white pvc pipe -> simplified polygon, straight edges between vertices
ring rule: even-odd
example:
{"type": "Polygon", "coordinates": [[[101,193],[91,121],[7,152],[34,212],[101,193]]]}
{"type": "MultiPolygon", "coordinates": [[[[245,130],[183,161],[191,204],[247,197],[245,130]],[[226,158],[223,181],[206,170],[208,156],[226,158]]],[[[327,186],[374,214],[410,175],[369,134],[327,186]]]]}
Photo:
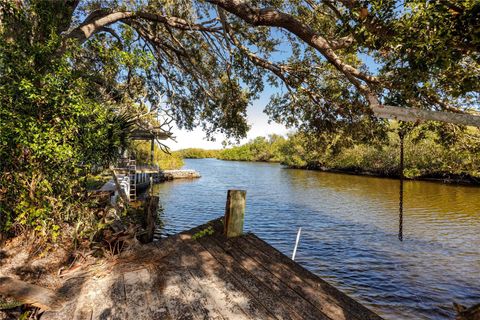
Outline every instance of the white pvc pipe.
{"type": "Polygon", "coordinates": [[[295,258],[296,253],[299,242],[301,231],[302,228],[300,227],[297,234],[296,241],[292,256],[292,260],[296,259],[295,258]]]}

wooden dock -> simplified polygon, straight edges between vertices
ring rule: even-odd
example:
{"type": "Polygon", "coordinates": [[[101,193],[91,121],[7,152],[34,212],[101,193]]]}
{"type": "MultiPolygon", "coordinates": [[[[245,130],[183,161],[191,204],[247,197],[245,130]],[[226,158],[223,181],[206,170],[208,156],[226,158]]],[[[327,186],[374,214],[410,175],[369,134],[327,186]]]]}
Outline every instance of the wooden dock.
{"type": "Polygon", "coordinates": [[[299,265],[251,233],[243,234],[246,194],[245,190],[228,190],[224,217],[154,243],[142,245],[134,241],[130,243],[130,249],[108,259],[93,260],[89,266],[77,266],[61,274],[63,278],[60,285],[49,289],[8,277],[0,277],[0,294],[45,310],[40,319],[130,319],[134,320],[153,319],[305,319],[355,320],[381,319],[378,315],[299,265]]]}
{"type": "Polygon", "coordinates": [[[160,171],[159,176],[159,180],[162,181],[167,181],[177,179],[191,179],[200,178],[201,176],[199,172],[194,170],[188,169],[180,169],[176,170],[164,170],[160,171]]]}
{"type": "Polygon", "coordinates": [[[113,177],[102,186],[97,192],[101,192],[110,193],[111,203],[114,204],[122,191],[127,202],[132,201],[136,201],[138,196],[140,195],[139,191],[143,191],[149,187],[151,178],[155,184],[156,183],[178,179],[193,179],[201,177],[200,173],[194,170],[187,169],[169,170],[160,170],[158,166],[142,165],[136,165],[134,160],[127,160],[131,163],[123,167],[113,168],[113,177]]]}
{"type": "Polygon", "coordinates": [[[41,319],[246,319],[381,319],[379,316],[296,263],[251,233],[228,239],[224,236],[223,223],[220,219],[165,239],[160,242],[141,246],[136,250],[110,264],[93,267],[86,273],[71,277],[56,293],[63,296],[62,308],[45,312],[41,319]]]}

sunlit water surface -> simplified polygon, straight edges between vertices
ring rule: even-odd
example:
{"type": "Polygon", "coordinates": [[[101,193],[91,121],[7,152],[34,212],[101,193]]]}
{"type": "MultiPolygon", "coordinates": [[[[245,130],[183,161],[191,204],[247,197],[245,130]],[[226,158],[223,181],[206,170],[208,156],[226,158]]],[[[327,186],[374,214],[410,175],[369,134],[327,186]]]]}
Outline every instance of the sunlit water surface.
{"type": "Polygon", "coordinates": [[[468,305],[480,302],[480,188],[448,185],[438,183],[406,181],[405,186],[404,211],[404,242],[398,240],[398,212],[399,184],[397,180],[300,170],[288,169],[276,164],[220,161],[212,159],[186,160],[185,168],[197,169],[203,177],[195,180],[178,180],[157,185],[164,211],[161,217],[163,222],[162,235],[170,235],[193,227],[223,215],[227,189],[247,189],[245,229],[253,232],[288,256],[292,253],[297,230],[302,227],[301,239],[296,258],[297,262],[388,319],[449,319],[453,317],[452,300],[468,305]]]}

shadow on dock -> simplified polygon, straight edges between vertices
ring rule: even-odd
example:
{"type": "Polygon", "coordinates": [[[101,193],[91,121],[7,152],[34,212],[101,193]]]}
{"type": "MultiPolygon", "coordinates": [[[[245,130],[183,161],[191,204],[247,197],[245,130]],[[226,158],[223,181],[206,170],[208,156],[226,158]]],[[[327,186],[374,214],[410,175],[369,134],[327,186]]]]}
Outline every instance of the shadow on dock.
{"type": "Polygon", "coordinates": [[[155,243],[139,246],[137,250],[126,253],[115,260],[99,266],[93,266],[81,274],[71,276],[57,293],[63,299],[63,307],[58,310],[46,311],[40,319],[251,319],[381,319],[379,316],[291,260],[251,233],[228,239],[223,235],[223,223],[220,218],[206,224],[155,243]]]}

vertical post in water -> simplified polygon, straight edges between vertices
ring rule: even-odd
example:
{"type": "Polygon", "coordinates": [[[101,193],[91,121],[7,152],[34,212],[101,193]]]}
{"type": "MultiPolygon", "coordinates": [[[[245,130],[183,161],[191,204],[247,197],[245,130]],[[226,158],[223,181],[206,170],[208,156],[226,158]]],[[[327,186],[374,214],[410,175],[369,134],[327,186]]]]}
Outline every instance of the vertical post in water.
{"type": "Polygon", "coordinates": [[[400,131],[399,130],[400,146],[400,162],[399,169],[400,179],[399,212],[399,230],[398,237],[400,241],[403,241],[403,209],[404,177],[404,132],[400,131]]]}
{"type": "Polygon", "coordinates": [[[224,221],[224,235],[228,238],[239,236],[243,234],[243,229],[244,219],[246,200],[246,190],[228,190],[224,221]]]}
{"type": "Polygon", "coordinates": [[[296,253],[298,246],[300,238],[301,230],[302,228],[300,227],[297,234],[295,245],[292,255],[292,260],[294,260],[295,259],[296,253]]]}

